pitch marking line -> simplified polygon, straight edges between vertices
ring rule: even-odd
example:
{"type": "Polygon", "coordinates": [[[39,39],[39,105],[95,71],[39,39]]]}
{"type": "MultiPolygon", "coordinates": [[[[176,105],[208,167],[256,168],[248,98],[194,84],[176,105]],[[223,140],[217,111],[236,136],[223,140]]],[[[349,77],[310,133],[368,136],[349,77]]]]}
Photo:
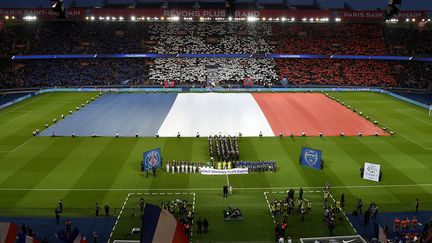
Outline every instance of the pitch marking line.
{"type": "Polygon", "coordinates": [[[401,135],[405,138],[416,144],[424,149],[431,151],[432,149],[432,148],[429,148],[422,145],[410,138],[402,133],[400,133],[400,132],[390,128],[392,130],[396,132],[396,133],[401,135]]]}
{"type": "Polygon", "coordinates": [[[272,217],[273,223],[276,224],[276,221],[274,216],[271,210],[270,204],[268,199],[267,194],[270,192],[264,192],[264,196],[269,210],[270,214],[272,217]]]}
{"type": "MultiPolygon", "coordinates": [[[[184,191],[219,191],[221,188],[172,188],[150,189],[136,188],[138,189],[130,188],[0,188],[0,191],[120,191],[118,192],[125,191],[184,191]]],[[[386,188],[409,187],[432,187],[432,184],[402,184],[398,185],[394,184],[394,185],[369,185],[336,186],[332,186],[332,189],[350,189],[373,188],[386,188]]],[[[252,188],[236,188],[234,189],[240,191],[243,190],[283,190],[290,187],[287,186],[285,187],[274,187],[252,188]]],[[[316,187],[304,187],[303,185],[302,189],[322,189],[322,186],[316,187]]],[[[300,185],[296,187],[291,187],[293,189],[300,189],[300,185]]],[[[166,193],[170,195],[174,193],[166,193]]]]}
{"type": "Polygon", "coordinates": [[[29,100],[29,102],[28,102],[24,104],[23,104],[20,102],[19,102],[15,104],[14,105],[16,105],[16,104],[21,105],[13,109],[0,114],[0,117],[5,115],[9,113],[17,110],[23,108],[23,107],[33,103],[38,100],[40,100],[49,96],[53,94],[54,93],[50,93],[50,94],[43,96],[29,98],[33,100],[29,100]]]}
{"type": "Polygon", "coordinates": [[[432,123],[429,121],[424,120],[416,117],[408,113],[401,110],[396,109],[396,111],[397,111],[406,115],[412,118],[424,123],[428,125],[432,125],[432,123]]]}
{"type": "MultiPolygon", "coordinates": [[[[108,241],[108,243],[112,242],[111,241],[112,236],[117,225],[120,219],[128,200],[129,200],[129,197],[135,195],[164,195],[166,194],[171,195],[175,194],[176,195],[192,195],[193,198],[192,203],[192,210],[195,215],[195,208],[196,194],[195,192],[191,192],[185,193],[186,192],[178,193],[166,193],[160,192],[162,193],[128,193],[128,194],[124,202],[117,218],[110,234],[108,241]]],[[[189,239],[192,239],[193,233],[193,218],[192,220],[190,229],[191,231],[191,238],[189,239]]],[[[114,242],[116,241],[115,239],[114,242]]]]}
{"type": "MultiPolygon", "coordinates": [[[[351,226],[355,233],[356,235],[357,233],[357,231],[356,230],[350,221],[345,212],[340,206],[339,209],[340,211],[341,209],[341,213],[342,212],[344,216],[347,221],[351,226]]],[[[333,197],[331,193],[329,193],[330,196],[334,203],[336,203],[336,201],[333,197]]]]}
{"type": "Polygon", "coordinates": [[[128,193],[128,194],[125,200],[118,216],[117,217],[117,218],[111,232],[108,240],[108,243],[110,242],[114,231],[119,220],[122,214],[126,204],[129,198],[132,194],[133,193],[128,193]]]}
{"type": "Polygon", "coordinates": [[[9,120],[6,122],[0,125],[0,127],[1,127],[13,121],[14,121],[19,118],[27,114],[28,113],[23,113],[25,114],[22,114],[10,120],[9,120]]]}
{"type": "MultiPolygon", "coordinates": [[[[410,138],[402,133],[396,130],[391,128],[391,127],[386,126],[383,124],[381,125],[383,125],[391,130],[392,130],[398,134],[402,135],[405,138],[419,146],[424,149],[431,151],[432,149],[432,148],[429,148],[424,146],[420,144],[414,140],[410,138]]],[[[399,111],[400,112],[405,114],[409,116],[411,116],[407,114],[407,113],[399,111]]],[[[419,118],[411,117],[417,119],[419,118]]],[[[431,123],[427,124],[430,125],[430,124],[431,123]]],[[[346,103],[345,105],[347,105],[346,103]]]]}
{"type": "Polygon", "coordinates": [[[34,136],[32,137],[17,147],[16,146],[13,150],[7,151],[0,151],[0,152],[5,153],[10,153],[14,152],[29,142],[36,137],[34,136]]]}

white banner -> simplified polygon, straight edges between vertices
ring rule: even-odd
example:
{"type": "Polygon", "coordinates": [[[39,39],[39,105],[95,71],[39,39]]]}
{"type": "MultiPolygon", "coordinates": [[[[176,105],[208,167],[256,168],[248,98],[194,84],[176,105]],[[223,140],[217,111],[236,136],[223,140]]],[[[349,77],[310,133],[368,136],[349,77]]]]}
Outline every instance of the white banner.
{"type": "Polygon", "coordinates": [[[366,162],[365,161],[363,178],[367,180],[370,180],[378,182],[379,180],[380,170],[380,166],[379,164],[375,164],[366,162]]]}
{"type": "Polygon", "coordinates": [[[201,167],[200,172],[202,175],[224,175],[229,174],[227,175],[240,174],[248,174],[248,168],[240,168],[228,169],[224,169],[220,170],[211,168],[202,168],[201,167]]]}

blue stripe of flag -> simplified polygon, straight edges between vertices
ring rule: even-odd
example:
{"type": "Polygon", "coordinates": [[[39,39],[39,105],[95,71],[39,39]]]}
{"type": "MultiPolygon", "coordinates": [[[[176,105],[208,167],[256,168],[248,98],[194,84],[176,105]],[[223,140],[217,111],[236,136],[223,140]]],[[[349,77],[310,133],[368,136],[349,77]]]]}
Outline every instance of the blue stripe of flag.
{"type": "Polygon", "coordinates": [[[141,243],[149,243],[153,242],[153,238],[158,224],[160,213],[161,215],[161,210],[158,206],[150,204],[146,204],[143,217],[141,229],[141,243]]]}

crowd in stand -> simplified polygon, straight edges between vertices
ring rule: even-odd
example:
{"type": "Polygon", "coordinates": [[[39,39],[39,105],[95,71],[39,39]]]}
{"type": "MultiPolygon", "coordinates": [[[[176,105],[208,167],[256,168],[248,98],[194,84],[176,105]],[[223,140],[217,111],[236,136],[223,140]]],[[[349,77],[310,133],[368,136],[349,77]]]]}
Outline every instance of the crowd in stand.
{"type": "Polygon", "coordinates": [[[380,25],[376,24],[327,24],[323,25],[317,24],[300,24],[296,25],[274,24],[273,31],[276,37],[281,40],[277,51],[280,53],[285,53],[298,54],[302,53],[313,54],[323,54],[330,55],[334,54],[349,55],[380,55],[385,54],[385,44],[382,35],[382,29],[380,25]]]}
{"type": "Polygon", "coordinates": [[[267,43],[266,38],[272,35],[272,28],[270,23],[249,23],[223,22],[210,23],[200,22],[157,22],[148,24],[150,39],[158,43],[151,48],[151,52],[167,54],[186,53],[235,53],[239,54],[270,53],[274,49],[267,43]]]}
{"type": "Polygon", "coordinates": [[[31,54],[73,54],[118,53],[143,53],[147,51],[143,42],[148,36],[147,27],[144,25],[135,24],[128,22],[67,22],[64,21],[60,22],[26,22],[22,24],[14,25],[7,25],[2,33],[0,33],[0,39],[4,38],[5,42],[0,43],[0,56],[8,54],[18,55],[31,54]]]}
{"type": "Polygon", "coordinates": [[[4,88],[25,87],[43,87],[66,86],[85,86],[108,85],[137,85],[148,84],[148,73],[149,65],[147,65],[144,59],[85,59],[75,60],[77,59],[65,59],[63,60],[43,60],[12,63],[12,66],[0,70],[0,89],[4,88]]]}
{"type": "Polygon", "coordinates": [[[156,65],[152,65],[150,69],[149,80],[154,83],[162,82],[166,80],[173,80],[176,85],[186,84],[191,85],[193,84],[206,86],[208,82],[216,81],[220,84],[242,84],[245,77],[252,77],[254,85],[266,86],[278,80],[275,70],[274,60],[270,59],[254,59],[224,58],[161,58],[154,61],[156,65]],[[216,66],[217,70],[217,80],[212,80],[213,78],[209,77],[209,66],[216,66]]]}
{"type": "MultiPolygon", "coordinates": [[[[383,61],[365,60],[349,60],[315,59],[277,59],[276,62],[279,69],[280,79],[286,77],[290,85],[304,85],[308,84],[325,85],[363,86],[393,87],[398,85],[392,73],[391,63],[383,61]]],[[[429,81],[425,80],[421,85],[424,85],[429,81]]]]}
{"type": "Polygon", "coordinates": [[[386,44],[387,50],[387,54],[393,55],[414,56],[432,56],[432,47],[430,44],[432,40],[432,29],[425,27],[423,28],[415,26],[411,26],[410,28],[401,28],[397,26],[384,28],[383,32],[386,44]]]}
{"type": "MultiPolygon", "coordinates": [[[[43,54],[90,54],[125,53],[231,53],[244,54],[265,53],[370,55],[401,55],[432,56],[432,32],[429,26],[422,28],[415,26],[397,26],[374,24],[329,23],[325,24],[298,23],[242,22],[132,22],[128,21],[106,22],[95,21],[81,22],[63,21],[59,22],[31,22],[6,24],[0,35],[0,55],[43,54]]],[[[175,86],[182,85],[191,85],[203,87],[216,83],[220,85],[242,85],[245,78],[251,78],[254,86],[268,87],[280,84],[280,80],[286,77],[291,85],[307,85],[314,84],[419,88],[424,89],[430,87],[431,68],[429,63],[360,60],[307,59],[197,58],[162,58],[154,60],[130,59],[62,59],[38,61],[14,62],[0,71],[0,88],[54,86],[132,85],[152,85],[161,86],[163,82],[173,81],[175,86]],[[217,69],[217,77],[209,76],[210,66],[217,69]]]]}
{"type": "Polygon", "coordinates": [[[395,62],[392,66],[392,72],[399,86],[409,88],[415,88],[426,89],[431,86],[432,68],[432,63],[428,62],[395,62]]]}

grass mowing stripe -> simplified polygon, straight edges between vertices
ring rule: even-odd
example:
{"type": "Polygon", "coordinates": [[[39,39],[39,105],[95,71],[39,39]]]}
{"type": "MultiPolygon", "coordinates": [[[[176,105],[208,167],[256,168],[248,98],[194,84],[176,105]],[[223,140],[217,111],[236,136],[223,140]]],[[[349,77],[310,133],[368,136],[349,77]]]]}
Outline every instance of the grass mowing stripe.
{"type": "MultiPolygon", "coordinates": [[[[413,198],[419,197],[425,210],[431,209],[432,184],[427,174],[432,168],[430,151],[423,148],[398,133],[401,132],[416,142],[428,148],[432,148],[431,127],[394,109],[399,106],[412,115],[420,113],[417,108],[381,95],[366,93],[336,93],[347,103],[375,119],[397,129],[394,137],[349,137],[241,138],[240,149],[242,159],[252,161],[275,159],[279,167],[277,173],[256,173],[246,176],[228,176],[234,192],[232,197],[222,200],[222,185],[227,182],[225,176],[211,177],[187,173],[171,175],[159,169],[157,177],[146,179],[138,170],[143,151],[161,146],[164,160],[208,161],[207,138],[137,138],[133,144],[120,138],[111,144],[111,138],[79,138],[85,141],[76,148],[70,145],[69,138],[36,138],[13,153],[0,153],[0,211],[4,215],[50,215],[58,200],[64,197],[68,215],[85,216],[93,215],[95,202],[112,204],[114,208],[120,208],[127,193],[135,192],[152,193],[171,193],[167,190],[182,192],[196,191],[199,196],[198,214],[212,217],[211,224],[218,227],[225,224],[219,221],[221,210],[232,205],[244,209],[251,226],[259,224],[260,232],[241,231],[243,226],[229,224],[236,236],[232,239],[217,234],[222,233],[225,228],[214,229],[216,233],[196,239],[206,241],[249,240],[253,237],[258,240],[272,240],[273,234],[271,218],[265,219],[264,214],[268,207],[262,198],[260,204],[253,202],[263,195],[263,191],[270,192],[302,187],[306,190],[319,191],[325,181],[331,181],[335,199],[344,191],[348,208],[355,206],[355,197],[361,197],[365,203],[376,201],[382,211],[410,211],[413,198]],[[326,162],[324,171],[312,171],[298,165],[298,156],[302,145],[322,149],[326,162]],[[382,162],[384,170],[384,180],[380,183],[365,181],[359,178],[358,171],[363,161],[382,162]],[[49,171],[38,183],[32,184],[32,176],[49,171]],[[29,167],[34,173],[20,169],[30,163],[34,164],[29,167]],[[64,146],[70,149],[72,153],[62,150],[57,153],[56,149],[64,146]],[[15,175],[14,182],[10,175],[15,175]]],[[[23,112],[29,111],[28,116],[24,116],[2,127],[0,138],[6,138],[2,143],[15,146],[1,146],[0,150],[12,150],[29,139],[30,131],[66,111],[73,108],[90,94],[53,94],[41,101],[17,110],[17,114],[3,116],[1,120],[7,122],[23,112]],[[15,124],[19,129],[7,131],[11,124],[15,124]],[[17,140],[13,144],[9,139],[17,140]]],[[[427,119],[419,114],[418,119],[427,119]]],[[[306,229],[305,234],[314,234],[306,229]]]]}
{"type": "Polygon", "coordinates": [[[6,122],[2,124],[0,124],[0,127],[2,127],[20,118],[25,115],[27,115],[27,113],[23,113],[23,114],[17,116],[12,119],[11,119],[6,122]]]}
{"type": "Polygon", "coordinates": [[[17,147],[15,148],[11,151],[9,152],[14,152],[19,149],[26,144],[35,138],[36,137],[32,137],[30,138],[26,141],[17,147]]]}
{"type": "Polygon", "coordinates": [[[0,113],[0,117],[5,115],[11,112],[15,111],[33,103],[37,101],[52,95],[52,93],[48,94],[43,94],[39,96],[31,98],[13,105],[3,109],[0,113]],[[7,109],[10,108],[12,109],[7,109]]]}
{"type": "Polygon", "coordinates": [[[408,116],[421,122],[427,125],[432,125],[432,122],[430,121],[421,119],[417,117],[413,116],[407,112],[405,112],[399,109],[395,109],[395,110],[408,116]]]}
{"type": "Polygon", "coordinates": [[[395,129],[389,128],[392,130],[396,132],[398,134],[403,136],[401,137],[403,137],[419,146],[424,149],[431,151],[432,149],[432,148],[426,147],[417,142],[409,137],[405,135],[399,131],[398,131],[395,129]]]}

